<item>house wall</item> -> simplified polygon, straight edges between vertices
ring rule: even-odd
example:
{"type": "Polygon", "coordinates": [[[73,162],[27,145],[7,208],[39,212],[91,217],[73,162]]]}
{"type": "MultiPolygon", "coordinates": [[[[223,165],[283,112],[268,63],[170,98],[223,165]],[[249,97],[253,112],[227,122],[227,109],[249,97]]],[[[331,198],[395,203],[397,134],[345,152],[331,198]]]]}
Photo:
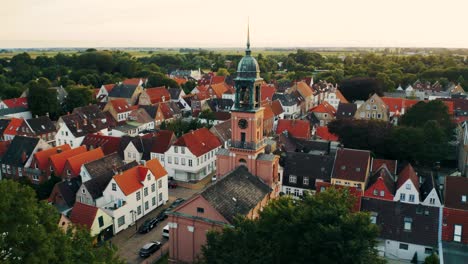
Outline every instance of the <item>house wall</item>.
{"type": "Polygon", "coordinates": [[[424,201],[421,202],[421,204],[429,206],[433,206],[438,207],[442,206],[442,205],[435,189],[432,189],[431,191],[424,201]],[[434,199],[434,203],[430,203],[431,199],[434,199]]]}
{"type": "Polygon", "coordinates": [[[466,245],[468,242],[468,211],[455,209],[444,207],[443,210],[442,236],[443,241],[454,242],[454,229],[455,225],[462,225],[461,243],[466,245]]]}
{"type": "Polygon", "coordinates": [[[426,248],[433,250],[432,246],[427,246],[408,243],[402,243],[408,245],[408,250],[400,249],[400,245],[402,242],[391,240],[385,240],[385,257],[392,259],[398,259],[411,261],[413,259],[415,252],[417,253],[418,261],[424,261],[425,258],[432,254],[426,254],[425,251],[426,248]]]}
{"type": "Polygon", "coordinates": [[[132,161],[137,161],[139,164],[140,162],[142,157],[142,153],[139,153],[137,149],[133,143],[131,141],[124,150],[124,162],[127,163],[131,162],[132,161]]]}
{"type": "Polygon", "coordinates": [[[398,201],[408,203],[414,204],[418,204],[420,203],[419,198],[420,194],[419,196],[418,188],[415,187],[413,183],[409,178],[403,185],[401,185],[399,189],[398,188],[394,197],[394,201],[398,201]],[[414,195],[414,202],[410,202],[409,199],[410,195],[414,195]],[[401,195],[401,194],[405,194],[405,199],[404,201],[400,199],[401,195]],[[407,188],[407,184],[409,184],[409,189],[407,188]]]}
{"type": "Polygon", "coordinates": [[[366,190],[365,189],[364,196],[367,197],[391,201],[393,201],[394,197],[392,193],[388,190],[383,181],[383,179],[379,178],[378,177],[377,181],[366,190]],[[377,191],[377,195],[373,194],[375,189],[377,191]],[[384,195],[382,196],[380,191],[384,191],[384,195]]]}
{"type": "Polygon", "coordinates": [[[198,157],[191,153],[187,147],[175,146],[171,146],[165,153],[164,164],[169,176],[181,181],[197,180],[197,181],[202,179],[209,174],[216,171],[216,154],[220,147],[214,149],[208,152],[203,154],[198,157]],[[178,164],[176,164],[176,157],[178,161],[178,164]],[[189,165],[192,160],[192,166],[189,165]],[[182,153],[183,150],[186,153],[182,153]],[[190,175],[195,174],[197,175],[190,175]]]}
{"type": "Polygon", "coordinates": [[[338,185],[350,187],[357,187],[362,189],[360,190],[363,190],[365,185],[365,182],[353,181],[340,179],[334,178],[332,178],[331,181],[332,185],[338,185]]]}
{"type": "Polygon", "coordinates": [[[76,201],[81,203],[99,207],[96,203],[91,195],[83,183],[78,190],[76,194],[76,201]]]}
{"type": "Polygon", "coordinates": [[[17,135],[30,137],[34,137],[39,138],[47,142],[47,143],[52,142],[55,140],[56,132],[54,131],[48,133],[40,134],[33,132],[27,123],[28,122],[22,122],[21,126],[18,128],[17,135]]]}
{"type": "Polygon", "coordinates": [[[75,137],[64,123],[62,123],[59,129],[55,138],[55,142],[57,146],[65,144],[69,144],[71,148],[74,148],[79,147],[84,139],[84,136],[79,137],[75,137]]]}
{"type": "Polygon", "coordinates": [[[99,234],[102,231],[106,229],[110,226],[113,225],[113,221],[112,217],[100,209],[98,209],[92,225],[90,229],[90,232],[91,236],[95,236],[99,234]],[[101,228],[99,225],[99,217],[102,217],[103,219],[103,225],[101,228]]]}
{"type": "Polygon", "coordinates": [[[324,100],[325,101],[329,103],[331,105],[336,109],[338,108],[340,101],[336,96],[336,94],[332,92],[328,93],[327,93],[324,100]]]}
{"type": "Polygon", "coordinates": [[[374,119],[385,121],[388,121],[388,110],[386,105],[382,102],[378,96],[374,95],[361,105],[360,105],[356,111],[355,116],[356,119],[363,119],[367,120],[374,119]]]}

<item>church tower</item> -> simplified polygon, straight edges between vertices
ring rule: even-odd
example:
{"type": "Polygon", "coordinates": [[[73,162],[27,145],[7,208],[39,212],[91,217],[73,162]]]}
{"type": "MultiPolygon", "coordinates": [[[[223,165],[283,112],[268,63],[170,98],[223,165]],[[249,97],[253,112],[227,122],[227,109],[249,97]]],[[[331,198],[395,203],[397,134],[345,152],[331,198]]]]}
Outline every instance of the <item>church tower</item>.
{"type": "Polygon", "coordinates": [[[278,165],[279,157],[275,155],[265,153],[266,139],[263,135],[263,127],[264,109],[261,105],[261,85],[263,80],[260,76],[260,69],[258,63],[255,58],[251,56],[249,29],[248,27],[247,36],[247,47],[245,51],[245,56],[240,60],[237,70],[237,76],[234,80],[235,84],[235,101],[234,106],[231,112],[231,139],[229,143],[229,149],[222,149],[217,156],[217,177],[220,178],[239,166],[246,166],[250,173],[259,177],[263,180],[275,190],[279,182],[278,171],[278,165]]]}

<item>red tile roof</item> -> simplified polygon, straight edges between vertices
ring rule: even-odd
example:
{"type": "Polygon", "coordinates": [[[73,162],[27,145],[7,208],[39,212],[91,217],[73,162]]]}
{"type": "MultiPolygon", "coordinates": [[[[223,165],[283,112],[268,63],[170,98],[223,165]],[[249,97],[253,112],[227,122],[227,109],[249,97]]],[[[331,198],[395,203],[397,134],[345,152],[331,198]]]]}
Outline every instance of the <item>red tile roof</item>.
{"type": "Polygon", "coordinates": [[[162,86],[162,87],[147,88],[145,92],[149,97],[152,105],[153,104],[163,102],[170,101],[171,97],[169,91],[165,88],[167,87],[162,86]]]}
{"type": "Polygon", "coordinates": [[[397,182],[397,189],[398,189],[409,179],[410,179],[418,192],[419,192],[419,182],[418,177],[416,173],[410,163],[409,163],[400,171],[399,176],[397,182]]]}
{"type": "Polygon", "coordinates": [[[340,103],[349,103],[349,102],[344,96],[341,92],[340,90],[336,89],[335,93],[336,97],[340,100],[340,103]]]}
{"type": "Polygon", "coordinates": [[[273,86],[264,84],[264,85],[261,86],[261,101],[268,101],[266,100],[272,101],[273,95],[275,94],[276,90],[277,89],[273,86]]]}
{"type": "Polygon", "coordinates": [[[168,119],[173,118],[174,113],[172,109],[170,107],[168,103],[160,103],[159,102],[158,107],[161,111],[164,117],[164,119],[168,119]]]}
{"type": "Polygon", "coordinates": [[[86,146],[89,149],[94,149],[100,147],[101,147],[105,155],[108,155],[117,151],[118,153],[121,140],[121,137],[103,136],[105,135],[95,134],[90,134],[86,135],[82,143],[82,145],[86,146]]]}
{"type": "Polygon", "coordinates": [[[291,135],[296,138],[309,139],[310,137],[310,122],[306,120],[284,119],[279,119],[278,122],[276,132],[278,135],[286,131],[291,135]]]}
{"type": "Polygon", "coordinates": [[[353,149],[339,148],[337,151],[332,176],[332,178],[360,182],[366,182],[367,172],[370,164],[370,151],[353,149]]]}
{"type": "Polygon", "coordinates": [[[42,170],[46,170],[48,168],[49,164],[49,157],[55,154],[60,153],[63,151],[67,151],[71,149],[71,147],[67,144],[55,147],[45,150],[39,151],[34,154],[34,158],[37,162],[38,168],[42,170]]]}
{"type": "Polygon", "coordinates": [[[103,85],[107,92],[109,92],[117,85],[115,84],[105,84],[107,85],[103,85]]]}
{"type": "Polygon", "coordinates": [[[6,99],[2,100],[5,105],[9,108],[13,108],[22,107],[28,108],[28,106],[27,97],[22,97],[18,98],[6,99]]]}
{"type": "Polygon", "coordinates": [[[119,186],[123,193],[127,196],[142,188],[143,186],[142,182],[146,176],[148,169],[142,166],[136,166],[125,171],[120,174],[118,174],[113,177],[116,182],[119,186]]]}
{"type": "Polygon", "coordinates": [[[394,174],[396,174],[397,164],[397,160],[376,159],[372,159],[371,171],[374,172],[378,170],[382,165],[385,165],[390,172],[394,174]]]}
{"type": "Polygon", "coordinates": [[[152,173],[155,177],[156,180],[161,178],[167,175],[168,174],[164,167],[163,167],[158,159],[153,159],[146,162],[146,166],[152,173]]]}
{"type": "Polygon", "coordinates": [[[224,76],[213,76],[211,79],[211,84],[216,84],[225,82],[226,77],[224,76]]]}
{"type": "Polygon", "coordinates": [[[225,82],[221,82],[219,83],[215,83],[210,85],[210,88],[214,91],[214,95],[218,98],[222,98],[222,95],[229,90],[229,84],[228,86],[225,82]]]}
{"type": "Polygon", "coordinates": [[[184,146],[188,148],[192,154],[198,157],[222,145],[219,139],[211,132],[206,128],[201,128],[194,131],[184,134],[172,145],[177,146],[184,146]]]}
{"type": "Polygon", "coordinates": [[[3,134],[10,135],[16,135],[17,131],[22,124],[23,124],[24,120],[25,119],[15,118],[11,118],[11,121],[5,129],[3,134]]]}
{"type": "Polygon", "coordinates": [[[264,111],[264,115],[263,120],[266,120],[274,118],[275,115],[270,104],[269,103],[265,103],[264,105],[263,103],[264,111]]]}
{"type": "Polygon", "coordinates": [[[327,113],[333,116],[337,115],[336,114],[336,109],[331,105],[327,102],[325,101],[323,102],[317,106],[311,109],[310,111],[316,113],[327,113]]]}
{"type": "MultiPolygon", "coordinates": [[[[381,96],[382,101],[388,106],[390,112],[397,112],[401,114],[403,108],[405,108],[405,113],[410,108],[416,104],[420,102],[428,102],[426,99],[425,101],[419,100],[414,100],[402,98],[382,97],[381,96]]],[[[454,113],[454,103],[450,101],[443,101],[446,106],[447,106],[449,115],[453,115],[454,113]]]]}
{"type": "Polygon", "coordinates": [[[172,79],[177,82],[178,85],[182,85],[186,83],[187,81],[187,79],[178,77],[173,77],[172,79]]]}
{"type": "Polygon", "coordinates": [[[446,176],[445,181],[445,196],[444,194],[445,207],[462,210],[468,211],[468,200],[464,202],[462,200],[462,196],[465,195],[465,199],[468,199],[468,182],[468,178],[451,176],[446,176]]]}
{"type": "Polygon", "coordinates": [[[70,220],[73,224],[82,226],[90,230],[95,219],[97,212],[99,208],[90,205],[84,204],[80,202],[76,202],[73,207],[70,218],[70,220]]]}
{"type": "Polygon", "coordinates": [[[132,110],[130,106],[125,99],[112,99],[114,100],[110,100],[109,102],[117,113],[127,112],[132,110]]]}
{"type": "Polygon", "coordinates": [[[275,116],[277,116],[283,113],[284,111],[280,101],[278,100],[274,100],[273,102],[272,100],[271,106],[273,113],[274,111],[275,116]]]}
{"type": "Polygon", "coordinates": [[[146,79],[136,78],[129,78],[131,79],[126,79],[122,81],[123,84],[128,85],[138,85],[140,83],[140,79],[144,84],[145,80],[146,79]]]}
{"type": "Polygon", "coordinates": [[[327,126],[320,126],[316,128],[316,136],[317,136],[324,140],[333,141],[338,141],[339,139],[339,137],[337,135],[330,133],[327,126]]]}
{"type": "Polygon", "coordinates": [[[313,96],[313,92],[312,88],[308,86],[305,82],[301,81],[296,83],[297,89],[301,95],[305,98],[308,97],[313,96]]]}
{"type": "Polygon", "coordinates": [[[66,163],[67,159],[76,155],[86,152],[86,148],[85,146],[81,146],[76,148],[65,151],[61,153],[55,154],[50,156],[50,160],[52,165],[54,168],[55,175],[61,175],[63,171],[65,163],[66,163]]]}
{"type": "Polygon", "coordinates": [[[71,157],[67,159],[68,164],[69,163],[72,170],[75,175],[78,175],[80,172],[81,166],[84,164],[104,157],[104,154],[101,148],[97,148],[71,157]]]}
{"type": "Polygon", "coordinates": [[[151,152],[162,154],[166,152],[168,150],[175,138],[175,135],[173,131],[167,130],[161,130],[157,132],[155,140],[154,140],[152,145],[151,152]]]}

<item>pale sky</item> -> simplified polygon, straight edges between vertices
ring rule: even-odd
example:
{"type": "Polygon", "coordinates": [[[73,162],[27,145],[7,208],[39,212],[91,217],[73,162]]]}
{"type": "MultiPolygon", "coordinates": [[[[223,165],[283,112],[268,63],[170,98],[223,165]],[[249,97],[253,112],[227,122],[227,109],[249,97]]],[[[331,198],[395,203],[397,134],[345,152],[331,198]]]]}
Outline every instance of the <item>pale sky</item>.
{"type": "Polygon", "coordinates": [[[285,0],[236,0],[232,1],[212,0],[0,0],[0,48],[59,47],[241,47],[245,45],[247,20],[250,16],[251,47],[380,47],[384,46],[399,47],[429,47],[468,48],[468,0],[285,0]]]}

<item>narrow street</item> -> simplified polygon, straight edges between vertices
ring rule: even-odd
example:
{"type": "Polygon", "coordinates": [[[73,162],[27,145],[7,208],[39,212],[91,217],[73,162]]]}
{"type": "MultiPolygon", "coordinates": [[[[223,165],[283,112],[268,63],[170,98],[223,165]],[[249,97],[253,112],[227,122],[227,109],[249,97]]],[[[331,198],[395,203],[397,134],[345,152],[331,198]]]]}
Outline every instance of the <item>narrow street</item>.
{"type": "MultiPolygon", "coordinates": [[[[168,223],[168,219],[167,219],[160,223],[152,230],[148,233],[144,234],[139,234],[137,231],[138,227],[145,222],[145,220],[156,216],[171,204],[175,199],[180,198],[188,199],[201,190],[194,190],[182,188],[179,188],[173,189],[169,189],[169,201],[165,205],[158,208],[142,218],[143,219],[138,220],[136,225],[120,232],[111,239],[111,243],[118,247],[118,255],[128,263],[130,264],[145,263],[143,258],[139,257],[139,250],[147,243],[154,241],[159,241],[165,244],[168,240],[162,237],[162,229],[168,223]]],[[[162,254],[160,249],[148,258],[153,260],[156,254],[162,254]]],[[[166,248],[168,246],[162,245],[166,248]]]]}

